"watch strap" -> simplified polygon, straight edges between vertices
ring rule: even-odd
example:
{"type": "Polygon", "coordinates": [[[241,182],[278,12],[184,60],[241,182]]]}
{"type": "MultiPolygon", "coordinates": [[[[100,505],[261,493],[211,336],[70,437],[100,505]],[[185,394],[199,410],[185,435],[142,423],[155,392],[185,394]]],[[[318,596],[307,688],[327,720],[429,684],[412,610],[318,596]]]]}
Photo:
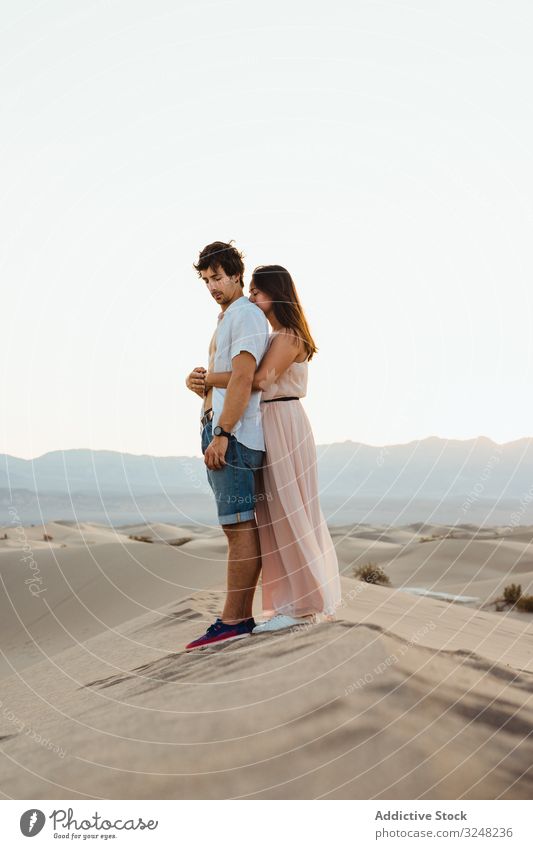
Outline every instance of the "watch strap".
{"type": "Polygon", "coordinates": [[[233,435],[229,432],[224,430],[221,426],[217,425],[214,429],[214,434],[218,436],[224,436],[228,438],[228,439],[233,435]],[[220,432],[215,432],[218,430],[220,432]]]}

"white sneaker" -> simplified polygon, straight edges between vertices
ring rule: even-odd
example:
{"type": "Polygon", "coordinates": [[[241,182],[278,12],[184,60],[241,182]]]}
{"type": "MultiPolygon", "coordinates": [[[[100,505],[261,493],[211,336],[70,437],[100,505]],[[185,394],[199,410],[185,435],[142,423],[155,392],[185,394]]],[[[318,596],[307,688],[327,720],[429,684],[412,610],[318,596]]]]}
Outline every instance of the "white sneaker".
{"type": "Polygon", "coordinates": [[[309,618],[297,618],[287,615],[279,614],[253,628],[252,634],[258,634],[272,632],[290,628],[294,626],[301,625],[312,624],[314,620],[309,618]]]}

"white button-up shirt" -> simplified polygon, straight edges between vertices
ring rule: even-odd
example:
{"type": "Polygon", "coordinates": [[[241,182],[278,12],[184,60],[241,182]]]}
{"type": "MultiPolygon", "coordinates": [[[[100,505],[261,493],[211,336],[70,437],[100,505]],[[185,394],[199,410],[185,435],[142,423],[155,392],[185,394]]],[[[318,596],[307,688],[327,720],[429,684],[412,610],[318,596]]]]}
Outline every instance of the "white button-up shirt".
{"type": "MultiPolygon", "coordinates": [[[[214,372],[232,371],[232,359],[241,352],[246,351],[252,354],[256,361],[256,368],[260,363],[268,347],[269,331],[269,324],[262,310],[243,296],[234,301],[224,312],[223,316],[219,321],[216,333],[216,349],[214,361],[214,372]]],[[[265,451],[260,404],[262,390],[251,391],[250,398],[242,416],[231,431],[238,441],[252,449],[265,451]]],[[[214,387],[212,403],[213,411],[212,428],[216,427],[223,407],[226,390],[214,387]]]]}

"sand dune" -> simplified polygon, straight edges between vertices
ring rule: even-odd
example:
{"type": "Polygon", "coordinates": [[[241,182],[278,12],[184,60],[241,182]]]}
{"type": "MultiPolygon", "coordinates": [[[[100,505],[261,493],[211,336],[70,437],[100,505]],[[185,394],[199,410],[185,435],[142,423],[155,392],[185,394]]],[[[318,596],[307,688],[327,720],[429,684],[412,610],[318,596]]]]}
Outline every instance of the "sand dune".
{"type": "Polygon", "coordinates": [[[410,528],[388,531],[396,539],[367,538],[346,538],[341,528],[332,532],[341,553],[365,557],[365,546],[389,555],[383,566],[393,583],[387,588],[342,578],[343,599],[336,621],[277,635],[263,635],[190,655],[181,649],[219,614],[224,584],[223,536],[216,528],[200,532],[181,547],[169,546],[177,526],[129,526],[116,531],[91,524],[76,528],[56,522],[51,532],[66,545],[34,552],[46,592],[33,597],[24,581],[28,568],[14,548],[2,552],[0,562],[3,590],[0,631],[4,660],[0,710],[1,792],[9,798],[532,798],[533,630],[531,615],[501,613],[409,595],[401,585],[442,582],[460,592],[470,580],[469,594],[486,597],[508,578],[512,560],[528,567],[528,538],[510,542],[448,539],[420,544],[410,528]],[[131,541],[128,536],[144,528],[160,538],[151,544],[131,541]],[[82,544],[89,531],[102,541],[82,544]]]}
{"type": "Polygon", "coordinates": [[[7,527],[0,529],[0,537],[6,534],[8,539],[0,539],[0,552],[20,548],[21,543],[29,542],[34,549],[43,549],[56,548],[68,545],[90,545],[105,542],[112,542],[120,538],[121,534],[114,529],[93,523],[86,523],[50,522],[43,525],[33,525],[22,528],[7,527]],[[52,539],[48,541],[44,539],[45,534],[52,539]]]}
{"type": "Polygon", "coordinates": [[[533,543],[529,542],[530,531],[524,531],[518,535],[512,532],[505,536],[490,529],[482,529],[487,538],[481,538],[484,534],[471,531],[465,536],[455,528],[430,526],[431,532],[441,538],[421,542],[422,535],[417,534],[397,543],[377,538],[373,539],[348,536],[339,529],[334,530],[333,537],[343,573],[350,576],[356,567],[371,562],[381,566],[396,588],[425,586],[427,589],[480,597],[480,606],[502,592],[507,583],[521,583],[523,593],[533,593],[533,543]],[[452,531],[454,538],[447,536],[452,531]]]}
{"type": "Polygon", "coordinates": [[[530,798],[532,746],[525,738],[532,728],[531,675],[517,670],[531,655],[533,636],[522,635],[516,623],[506,623],[506,633],[498,632],[504,622],[494,614],[477,614],[465,620],[462,610],[423,599],[414,606],[406,595],[368,586],[355,600],[347,601],[342,620],[275,637],[262,636],[191,656],[175,651],[210,618],[220,596],[204,592],[132,620],[110,636],[102,633],[4,682],[4,705],[17,720],[3,718],[0,728],[4,758],[0,790],[12,797],[67,798],[530,798]],[[444,644],[447,649],[426,648],[426,643],[444,644]],[[498,663],[489,655],[507,650],[498,663]],[[482,645],[482,634],[490,634],[490,644],[482,645]],[[520,634],[528,648],[515,644],[520,634]]]}
{"type": "Polygon", "coordinates": [[[213,535],[221,534],[221,530],[199,525],[193,526],[183,526],[173,525],[166,523],[144,523],[134,525],[120,526],[118,529],[121,533],[127,535],[146,536],[154,542],[167,542],[182,537],[210,537],[213,535]]]}
{"type": "Polygon", "coordinates": [[[31,568],[31,561],[21,562],[21,552],[4,553],[0,558],[0,571],[3,583],[1,618],[1,638],[0,678],[37,661],[47,654],[52,654],[101,632],[109,633],[118,624],[159,606],[171,598],[178,599],[201,587],[205,587],[222,578],[226,563],[220,556],[208,558],[187,552],[184,546],[152,545],[132,541],[122,535],[113,542],[85,546],[71,543],[66,547],[34,551],[35,570],[31,568]],[[28,584],[36,575],[41,582],[35,586],[38,596],[31,593],[28,584]]]}

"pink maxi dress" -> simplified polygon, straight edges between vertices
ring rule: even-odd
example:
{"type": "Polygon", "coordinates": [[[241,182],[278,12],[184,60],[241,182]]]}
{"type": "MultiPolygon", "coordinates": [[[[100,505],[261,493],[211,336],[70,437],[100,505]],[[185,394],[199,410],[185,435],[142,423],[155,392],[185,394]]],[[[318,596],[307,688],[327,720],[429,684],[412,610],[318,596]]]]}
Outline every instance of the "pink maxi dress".
{"type": "Polygon", "coordinates": [[[308,360],[300,363],[295,362],[263,393],[261,407],[266,453],[264,463],[258,474],[258,491],[256,503],[256,516],[259,532],[262,561],[262,601],[264,614],[268,617],[281,613],[296,617],[312,614],[323,614],[332,618],[342,600],[337,555],[319,501],[316,448],[310,422],[299,400],[263,402],[271,398],[286,396],[305,397],[307,388],[308,360]]]}

